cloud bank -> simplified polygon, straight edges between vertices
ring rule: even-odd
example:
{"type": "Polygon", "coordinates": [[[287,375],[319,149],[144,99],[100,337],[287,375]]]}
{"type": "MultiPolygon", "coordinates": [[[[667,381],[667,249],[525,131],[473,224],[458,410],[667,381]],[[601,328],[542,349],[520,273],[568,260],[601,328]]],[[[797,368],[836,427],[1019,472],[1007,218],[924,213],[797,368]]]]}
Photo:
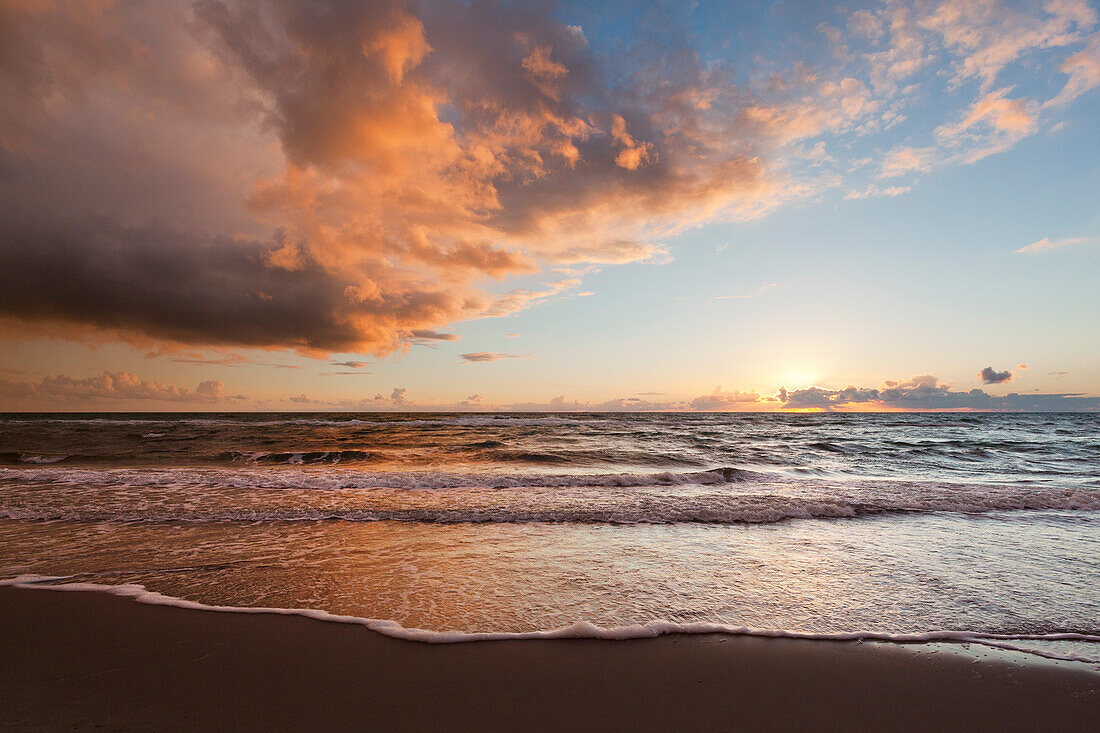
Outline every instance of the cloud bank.
{"type": "Polygon", "coordinates": [[[338,398],[315,398],[302,393],[275,400],[249,395],[227,394],[221,381],[209,380],[190,388],[145,380],[132,373],[104,372],[94,377],[76,378],[61,374],[47,376],[36,382],[0,379],[0,409],[70,409],[75,404],[89,407],[126,406],[145,401],[181,406],[222,405],[267,409],[278,403],[294,405],[296,409],[353,411],[604,412],[746,412],[813,411],[846,412],[925,411],[1063,412],[1100,410],[1100,398],[1079,393],[1045,393],[992,395],[981,389],[955,390],[932,375],[921,375],[898,381],[888,380],[878,387],[847,387],[840,389],[813,387],[791,390],[781,387],[772,395],[752,391],[726,390],[719,386],[710,393],[687,399],[648,399],[662,393],[644,393],[594,402],[568,398],[563,394],[543,401],[497,402],[477,392],[454,402],[427,401],[411,396],[408,388],[395,387],[388,393],[338,398]]]}
{"type": "Polygon", "coordinates": [[[64,375],[46,376],[38,382],[17,382],[9,380],[0,380],[0,396],[7,404],[18,405],[25,402],[47,403],[100,402],[155,401],[177,403],[211,403],[242,400],[242,396],[227,396],[221,381],[211,380],[201,382],[193,389],[144,380],[132,373],[103,371],[99,376],[77,379],[64,375]]]}

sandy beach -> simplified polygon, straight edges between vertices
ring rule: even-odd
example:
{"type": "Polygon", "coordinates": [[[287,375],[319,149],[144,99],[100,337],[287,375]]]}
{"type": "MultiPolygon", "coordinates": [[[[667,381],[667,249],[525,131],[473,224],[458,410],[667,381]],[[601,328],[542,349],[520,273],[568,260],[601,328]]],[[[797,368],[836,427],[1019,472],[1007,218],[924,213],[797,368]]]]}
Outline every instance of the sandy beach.
{"type": "Polygon", "coordinates": [[[0,618],[6,631],[0,642],[0,727],[27,730],[86,728],[180,730],[240,729],[507,730],[1082,730],[1100,716],[1100,675],[1066,666],[969,657],[931,648],[719,636],[673,636],[624,642],[591,640],[513,641],[431,645],[389,638],[360,627],[290,616],[233,614],[146,605],[107,594],[0,588],[0,618]]]}

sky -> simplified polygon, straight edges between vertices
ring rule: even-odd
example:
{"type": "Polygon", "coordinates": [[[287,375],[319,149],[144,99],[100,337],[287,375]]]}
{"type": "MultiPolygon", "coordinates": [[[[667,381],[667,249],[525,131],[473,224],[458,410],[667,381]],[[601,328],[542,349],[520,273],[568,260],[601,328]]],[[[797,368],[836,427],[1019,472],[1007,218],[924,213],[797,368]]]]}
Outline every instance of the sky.
{"type": "Polygon", "coordinates": [[[1083,0],[842,3],[794,2],[435,2],[304,0],[92,1],[0,0],[0,410],[763,410],[1099,410],[1100,387],[1100,7],[1083,0]]]}

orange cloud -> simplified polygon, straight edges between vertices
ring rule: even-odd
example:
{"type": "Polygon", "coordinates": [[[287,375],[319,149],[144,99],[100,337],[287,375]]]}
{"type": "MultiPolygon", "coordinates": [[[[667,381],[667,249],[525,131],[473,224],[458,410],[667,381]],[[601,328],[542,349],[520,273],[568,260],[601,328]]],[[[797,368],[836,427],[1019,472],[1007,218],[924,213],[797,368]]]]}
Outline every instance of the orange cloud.
{"type": "Polygon", "coordinates": [[[948,136],[956,135],[981,122],[985,122],[997,130],[1016,133],[1029,133],[1035,128],[1036,118],[1027,108],[1026,100],[1004,98],[1009,89],[1002,89],[988,94],[974,104],[965,118],[957,125],[941,128],[941,134],[948,136]]]}
{"type": "MultiPolygon", "coordinates": [[[[689,50],[631,62],[628,75],[590,47],[583,34],[538,4],[450,3],[207,0],[189,5],[132,0],[53,4],[0,0],[5,42],[0,58],[0,149],[5,210],[0,216],[0,314],[7,332],[128,339],[137,343],[289,349],[310,353],[392,353],[457,321],[508,314],[580,290],[579,274],[518,288],[500,282],[564,266],[667,261],[664,240],[703,222],[759,217],[784,202],[836,184],[828,173],[811,180],[792,172],[792,160],[830,163],[824,147],[805,138],[885,129],[903,118],[893,96],[904,79],[927,62],[935,38],[962,58],[955,77],[982,79],[983,97],[937,140],[948,152],[902,144],[882,161],[883,177],[926,170],[949,154],[970,158],[1002,148],[1037,128],[1033,105],[987,88],[1004,64],[1029,50],[1079,43],[1096,13],[1074,0],[1050,4],[1036,17],[985,3],[943,3],[916,10],[897,5],[852,16],[852,30],[887,47],[864,56],[864,70],[834,70],[831,79],[800,63],[764,84],[735,85],[733,74],[689,50]]],[[[1091,45],[1061,66],[1069,78],[1058,105],[1093,85],[1091,45]]],[[[868,187],[863,195],[895,195],[905,187],[868,187]]]]}
{"type": "Polygon", "coordinates": [[[1094,34],[1085,49],[1069,57],[1061,64],[1060,70],[1069,77],[1062,89],[1056,96],[1044,103],[1043,107],[1056,107],[1068,104],[1086,92],[1100,85],[1100,34],[1094,34]]]}
{"type": "Polygon", "coordinates": [[[210,0],[187,9],[165,4],[29,5],[6,0],[0,7],[18,42],[2,57],[7,81],[0,88],[0,139],[24,175],[10,181],[10,216],[0,219],[0,315],[59,334],[91,328],[98,337],[185,344],[385,353],[406,347],[416,333],[468,318],[507,314],[577,286],[572,279],[491,295],[485,281],[538,271],[547,265],[655,261],[666,255],[652,240],[714,217],[752,216],[799,191],[769,173],[759,140],[734,136],[736,91],[688,60],[684,85],[654,85],[641,73],[634,89],[607,89],[583,34],[534,7],[510,12],[489,4],[412,9],[403,0],[250,2],[210,0]],[[121,159],[115,152],[124,137],[135,159],[121,159]]]}

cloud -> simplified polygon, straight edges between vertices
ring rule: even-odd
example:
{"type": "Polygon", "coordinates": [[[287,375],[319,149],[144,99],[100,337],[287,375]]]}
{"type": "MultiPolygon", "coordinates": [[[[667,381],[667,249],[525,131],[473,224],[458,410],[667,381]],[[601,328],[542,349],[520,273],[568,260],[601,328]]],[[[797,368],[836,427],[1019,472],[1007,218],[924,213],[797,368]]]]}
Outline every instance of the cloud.
{"type": "Polygon", "coordinates": [[[531,355],[521,354],[515,354],[492,352],[477,352],[462,354],[461,357],[464,363],[475,363],[496,361],[502,359],[527,358],[531,355]]]}
{"type": "Polygon", "coordinates": [[[577,400],[568,401],[563,394],[543,402],[527,402],[510,404],[501,407],[509,411],[532,412],[568,412],[585,411],[589,409],[588,403],[582,403],[577,400]]]}
{"type": "Polygon", "coordinates": [[[980,99],[976,100],[960,121],[938,127],[935,132],[945,152],[949,154],[948,160],[955,160],[965,163],[972,163],[990,155],[1006,151],[1038,129],[1038,105],[1033,101],[1021,98],[1012,99],[1006,98],[1011,88],[1004,88],[989,93],[980,99]]]}
{"type": "Polygon", "coordinates": [[[36,382],[17,382],[9,380],[0,380],[0,398],[10,404],[59,402],[69,405],[76,403],[109,401],[113,402],[146,401],[181,403],[212,403],[230,400],[242,400],[241,396],[229,396],[225,394],[223,382],[212,380],[200,382],[194,389],[141,379],[133,373],[104,371],[96,377],[74,378],[63,374],[47,376],[36,382]]]}
{"type": "Polygon", "coordinates": [[[979,389],[964,391],[954,391],[931,375],[920,375],[904,381],[886,381],[881,388],[861,388],[852,386],[842,389],[827,389],[815,387],[791,391],[780,389],[776,397],[783,409],[944,411],[949,410],[1006,411],[1087,411],[1100,410],[1100,398],[1077,393],[1056,393],[1021,395],[1014,392],[1004,396],[993,396],[979,389]]]}
{"type": "Polygon", "coordinates": [[[721,386],[717,386],[713,393],[695,398],[689,403],[692,410],[718,410],[735,408],[762,401],[761,396],[754,391],[750,392],[735,391],[723,391],[721,386]]]}
{"type": "MultiPolygon", "coordinates": [[[[171,360],[176,363],[183,363],[197,365],[206,365],[236,367],[247,365],[267,366],[279,369],[299,369],[300,367],[295,365],[273,362],[262,361],[250,358],[238,353],[229,353],[216,357],[206,357],[200,352],[184,352],[177,356],[173,356],[171,360]]],[[[157,349],[145,354],[146,358],[154,358],[168,355],[174,352],[157,349]]]]}
{"type": "Polygon", "coordinates": [[[988,94],[973,105],[964,119],[958,125],[942,128],[944,136],[956,135],[980,123],[988,124],[997,130],[1025,134],[1034,130],[1036,123],[1035,113],[1028,109],[1028,102],[1023,99],[1007,99],[1006,95],[1010,90],[1006,88],[988,94]]]}
{"type": "Polygon", "coordinates": [[[411,336],[416,339],[433,341],[455,341],[461,338],[458,334],[444,333],[428,329],[416,329],[411,332],[411,336]]]}
{"type": "Polygon", "coordinates": [[[1043,108],[1065,106],[1083,94],[1100,85],[1100,34],[1094,34],[1085,49],[1067,58],[1059,67],[1060,71],[1069,77],[1062,89],[1057,95],[1043,104],[1043,108]]]}
{"type": "Polygon", "coordinates": [[[918,73],[931,69],[948,80],[947,93],[963,92],[976,82],[978,95],[973,98],[968,109],[936,128],[932,145],[916,145],[908,141],[893,147],[883,159],[881,177],[890,177],[931,170],[935,166],[951,163],[971,163],[993,154],[1003,152],[1039,129],[1039,109],[1061,106],[1100,83],[1095,45],[1097,36],[1086,35],[1097,23],[1096,11],[1082,0],[1061,0],[1044,4],[1012,5],[991,0],[946,0],[915,5],[890,2],[875,10],[857,10],[849,16],[849,36],[836,43],[854,43],[855,57],[869,65],[871,85],[881,104],[898,117],[929,84],[918,73]],[[1060,93],[1043,105],[1025,98],[1008,98],[1011,87],[993,88],[1005,69],[1025,61],[1034,67],[1038,53],[1085,43],[1087,47],[1065,59],[1059,69],[1070,77],[1060,93]]]}
{"type": "Polygon", "coordinates": [[[657,244],[619,239],[609,241],[581,243],[564,250],[555,257],[555,261],[562,264],[590,263],[611,264],[623,264],[633,262],[664,264],[670,261],[667,250],[657,244]]]}
{"type": "Polygon", "coordinates": [[[881,177],[885,178],[901,176],[911,172],[926,172],[930,170],[932,165],[932,151],[928,149],[918,149],[910,147],[901,147],[888,152],[882,164],[881,177]]]}
{"type": "Polygon", "coordinates": [[[740,91],[690,53],[635,64],[625,75],[542,5],[444,4],[411,7],[400,0],[247,2],[208,0],[190,5],[106,1],[69,13],[61,6],[5,3],[5,23],[15,30],[0,59],[1,185],[10,216],[0,217],[0,259],[6,267],[0,313],[23,327],[67,336],[85,328],[97,339],[288,348],[310,353],[390,353],[457,320],[514,313],[569,287],[561,282],[491,296],[484,284],[558,263],[664,261],[668,253],[652,239],[706,221],[757,215],[803,189],[782,184],[780,167],[770,168],[771,142],[739,128],[740,91]],[[79,293],[51,286],[26,299],[32,284],[73,282],[80,275],[79,293]],[[29,249],[38,255],[12,269],[29,249]]]}
{"type": "Polygon", "coordinates": [[[758,297],[777,287],[777,283],[768,283],[768,284],[761,286],[751,293],[730,295],[716,296],[709,299],[713,300],[744,299],[748,299],[758,297]]]}
{"type": "Polygon", "coordinates": [[[567,278],[548,283],[542,290],[536,290],[525,288],[513,289],[495,297],[491,304],[478,315],[482,317],[502,317],[512,315],[533,305],[566,294],[571,290],[575,290],[581,283],[580,278],[567,278]]]}
{"type": "MultiPolygon", "coordinates": [[[[1006,67],[1023,59],[1040,68],[1039,50],[1056,50],[1065,85],[1045,108],[1057,109],[1096,85],[1096,12],[1078,0],[1015,8],[981,0],[907,5],[893,2],[827,23],[833,58],[803,58],[713,58],[676,24],[633,35],[645,41],[632,47],[600,47],[548,3],[407,3],[400,0],[204,0],[194,3],[107,0],[82,4],[0,1],[5,43],[0,45],[0,311],[6,333],[194,347],[289,349],[312,355],[336,353],[387,354],[429,341],[452,339],[447,323],[505,315],[583,291],[580,276],[548,276],[558,265],[666,263],[670,239],[703,223],[758,218],[789,202],[841,185],[849,164],[834,159],[861,137],[897,128],[937,65],[954,89],[978,86],[930,139],[894,138],[873,168],[890,178],[1006,149],[1039,126],[1038,106],[997,81],[1006,67]],[[524,288],[507,281],[530,276],[524,288]]],[[[845,186],[864,195],[895,195],[905,187],[845,186]]]]}
{"type": "Polygon", "coordinates": [[[1011,381],[1014,377],[1014,372],[1009,370],[999,372],[990,367],[985,367],[979,373],[979,378],[986,384],[997,384],[1011,381]]]}
{"type": "Polygon", "coordinates": [[[913,189],[909,186],[899,186],[881,187],[875,184],[871,184],[864,189],[849,191],[845,196],[845,200],[853,200],[885,197],[892,198],[908,193],[913,189]]]}
{"type": "Polygon", "coordinates": [[[590,405],[586,408],[595,412],[658,412],[679,409],[683,409],[683,403],[649,401],[636,397],[617,398],[590,405]]]}
{"type": "Polygon", "coordinates": [[[334,361],[328,362],[333,366],[349,370],[349,371],[318,372],[318,376],[361,376],[373,374],[373,372],[363,370],[371,363],[355,360],[350,360],[346,361],[334,361]]]}
{"type": "Polygon", "coordinates": [[[100,222],[85,226],[43,225],[0,230],[0,313],[29,322],[73,321],[99,330],[180,343],[294,348],[306,352],[338,352],[367,348],[385,352],[398,348],[408,324],[433,322],[441,315],[488,303],[441,284],[411,279],[392,283],[390,295],[363,296],[354,283],[359,282],[356,268],[333,272],[306,255],[297,271],[270,267],[264,259],[274,243],[224,238],[208,239],[153,226],[126,227],[100,222]]]}
{"type": "Polygon", "coordinates": [[[1030,51],[1064,46],[1081,40],[1081,31],[1096,25],[1096,12],[1083,0],[1060,0],[1046,3],[1040,12],[1030,12],[1028,7],[1018,8],[990,0],[948,0],[936,4],[918,21],[921,26],[937,34],[945,47],[960,57],[954,68],[954,80],[957,85],[971,79],[978,79],[983,90],[990,87],[1004,68],[1030,51]]]}
{"type": "Polygon", "coordinates": [[[1062,248],[1069,246],[1096,241],[1092,238],[1079,237],[1077,238],[1066,238],[1059,240],[1051,240],[1048,238],[1044,238],[1016,250],[1016,253],[1035,254],[1062,248]]]}
{"type": "MultiPolygon", "coordinates": [[[[241,354],[230,354],[217,358],[205,358],[200,354],[188,354],[190,355],[171,358],[173,362],[201,365],[233,366],[234,368],[251,362],[241,354]]],[[[157,356],[157,354],[152,354],[149,356],[157,356]]]]}
{"type": "MultiPolygon", "coordinates": [[[[406,388],[394,388],[389,396],[379,393],[369,397],[322,401],[300,394],[284,398],[284,402],[344,410],[426,411],[533,412],[697,412],[714,411],[749,412],[801,410],[806,411],[864,412],[899,411],[980,411],[1019,412],[1100,411],[1100,397],[1079,393],[1045,393],[992,395],[979,388],[958,392],[931,375],[920,375],[902,380],[888,380],[876,387],[849,386],[839,389],[816,386],[792,390],[780,387],[773,396],[754,391],[726,390],[718,386],[711,393],[688,400],[673,397],[661,400],[648,399],[662,394],[650,392],[598,401],[583,401],[560,395],[544,401],[497,403],[477,392],[455,402],[421,402],[409,399],[406,388]]],[[[1063,372],[1052,372],[1052,376],[1063,376],[1063,372]]]]}

